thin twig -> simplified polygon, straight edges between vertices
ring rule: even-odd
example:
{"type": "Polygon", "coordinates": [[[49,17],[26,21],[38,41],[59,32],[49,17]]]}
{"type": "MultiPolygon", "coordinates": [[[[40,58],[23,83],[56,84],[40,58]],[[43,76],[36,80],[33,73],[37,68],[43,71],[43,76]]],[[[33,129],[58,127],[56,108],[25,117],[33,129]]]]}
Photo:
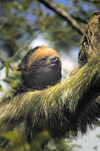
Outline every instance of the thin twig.
{"type": "Polygon", "coordinates": [[[26,44],[21,48],[9,59],[5,59],[5,58],[1,56],[1,55],[0,53],[1,59],[0,57],[1,60],[4,64],[3,64],[1,68],[0,66],[0,70],[4,67],[5,62],[9,62],[7,63],[11,64],[11,61],[12,63],[19,54],[21,52],[26,48],[27,48],[30,43],[36,38],[37,38],[40,33],[45,29],[45,24],[38,33],[26,44]]]}
{"type": "Polygon", "coordinates": [[[11,62],[15,60],[15,59],[19,54],[21,52],[26,48],[27,48],[30,43],[36,38],[37,38],[39,34],[43,31],[44,27],[31,39],[31,40],[21,48],[10,58],[8,62],[11,62]]]}
{"type": "MultiPolygon", "coordinates": [[[[24,34],[28,32],[29,31],[26,31],[24,32],[10,36],[2,37],[0,37],[0,40],[9,40],[7,41],[14,39],[16,39],[20,37],[24,34]]],[[[36,31],[41,29],[39,28],[35,28],[33,29],[29,30],[31,31],[36,31]]]]}

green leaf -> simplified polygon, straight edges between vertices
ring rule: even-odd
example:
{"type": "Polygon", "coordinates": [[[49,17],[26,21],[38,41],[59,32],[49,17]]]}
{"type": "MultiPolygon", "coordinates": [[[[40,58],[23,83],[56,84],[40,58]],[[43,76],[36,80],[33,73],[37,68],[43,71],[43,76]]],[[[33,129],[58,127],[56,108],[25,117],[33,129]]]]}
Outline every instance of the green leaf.
{"type": "Polygon", "coordinates": [[[8,140],[9,140],[13,141],[17,139],[20,135],[18,132],[10,131],[9,132],[3,133],[0,135],[2,137],[8,140]]]}
{"type": "Polygon", "coordinates": [[[8,78],[9,72],[9,63],[7,62],[6,61],[5,66],[6,75],[8,78]]]}
{"type": "Polygon", "coordinates": [[[0,84],[0,91],[3,92],[4,92],[4,90],[0,84]]]}
{"type": "Polygon", "coordinates": [[[2,123],[1,118],[0,120],[0,129],[2,125],[2,123]]]}
{"type": "Polygon", "coordinates": [[[0,150],[0,151],[4,151],[1,147],[0,150]]]}

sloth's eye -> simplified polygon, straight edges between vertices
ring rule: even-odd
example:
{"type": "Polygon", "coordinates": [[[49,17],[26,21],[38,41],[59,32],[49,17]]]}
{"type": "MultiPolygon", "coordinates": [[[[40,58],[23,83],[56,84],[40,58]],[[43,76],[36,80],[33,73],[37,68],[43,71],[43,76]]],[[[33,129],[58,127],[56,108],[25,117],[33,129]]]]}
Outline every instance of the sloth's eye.
{"type": "Polygon", "coordinates": [[[40,60],[42,61],[40,62],[45,63],[47,60],[47,58],[44,58],[40,60]]]}

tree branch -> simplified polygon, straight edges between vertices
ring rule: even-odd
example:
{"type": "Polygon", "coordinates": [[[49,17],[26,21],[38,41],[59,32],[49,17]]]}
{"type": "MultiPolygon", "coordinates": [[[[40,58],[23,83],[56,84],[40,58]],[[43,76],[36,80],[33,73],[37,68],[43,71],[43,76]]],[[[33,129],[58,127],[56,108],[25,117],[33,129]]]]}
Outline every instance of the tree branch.
{"type": "Polygon", "coordinates": [[[61,17],[66,20],[67,20],[70,25],[82,35],[83,35],[83,29],[80,27],[81,26],[77,24],[77,23],[68,13],[61,9],[53,5],[53,4],[48,1],[44,0],[37,0],[42,3],[47,7],[53,11],[61,17]]]}
{"type": "Polygon", "coordinates": [[[88,19],[83,19],[78,16],[71,15],[72,18],[80,22],[87,24],[89,21],[88,19]]]}

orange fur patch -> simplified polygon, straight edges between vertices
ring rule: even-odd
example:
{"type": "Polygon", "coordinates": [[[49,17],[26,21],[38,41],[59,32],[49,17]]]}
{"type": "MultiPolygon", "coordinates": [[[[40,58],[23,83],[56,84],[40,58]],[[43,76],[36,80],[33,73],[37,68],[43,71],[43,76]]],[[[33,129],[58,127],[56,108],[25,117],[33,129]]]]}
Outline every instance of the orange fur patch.
{"type": "Polygon", "coordinates": [[[59,59],[61,61],[60,57],[57,52],[53,49],[45,46],[42,46],[38,48],[32,55],[29,61],[29,65],[33,62],[40,60],[43,58],[54,55],[56,55],[59,59]]]}

